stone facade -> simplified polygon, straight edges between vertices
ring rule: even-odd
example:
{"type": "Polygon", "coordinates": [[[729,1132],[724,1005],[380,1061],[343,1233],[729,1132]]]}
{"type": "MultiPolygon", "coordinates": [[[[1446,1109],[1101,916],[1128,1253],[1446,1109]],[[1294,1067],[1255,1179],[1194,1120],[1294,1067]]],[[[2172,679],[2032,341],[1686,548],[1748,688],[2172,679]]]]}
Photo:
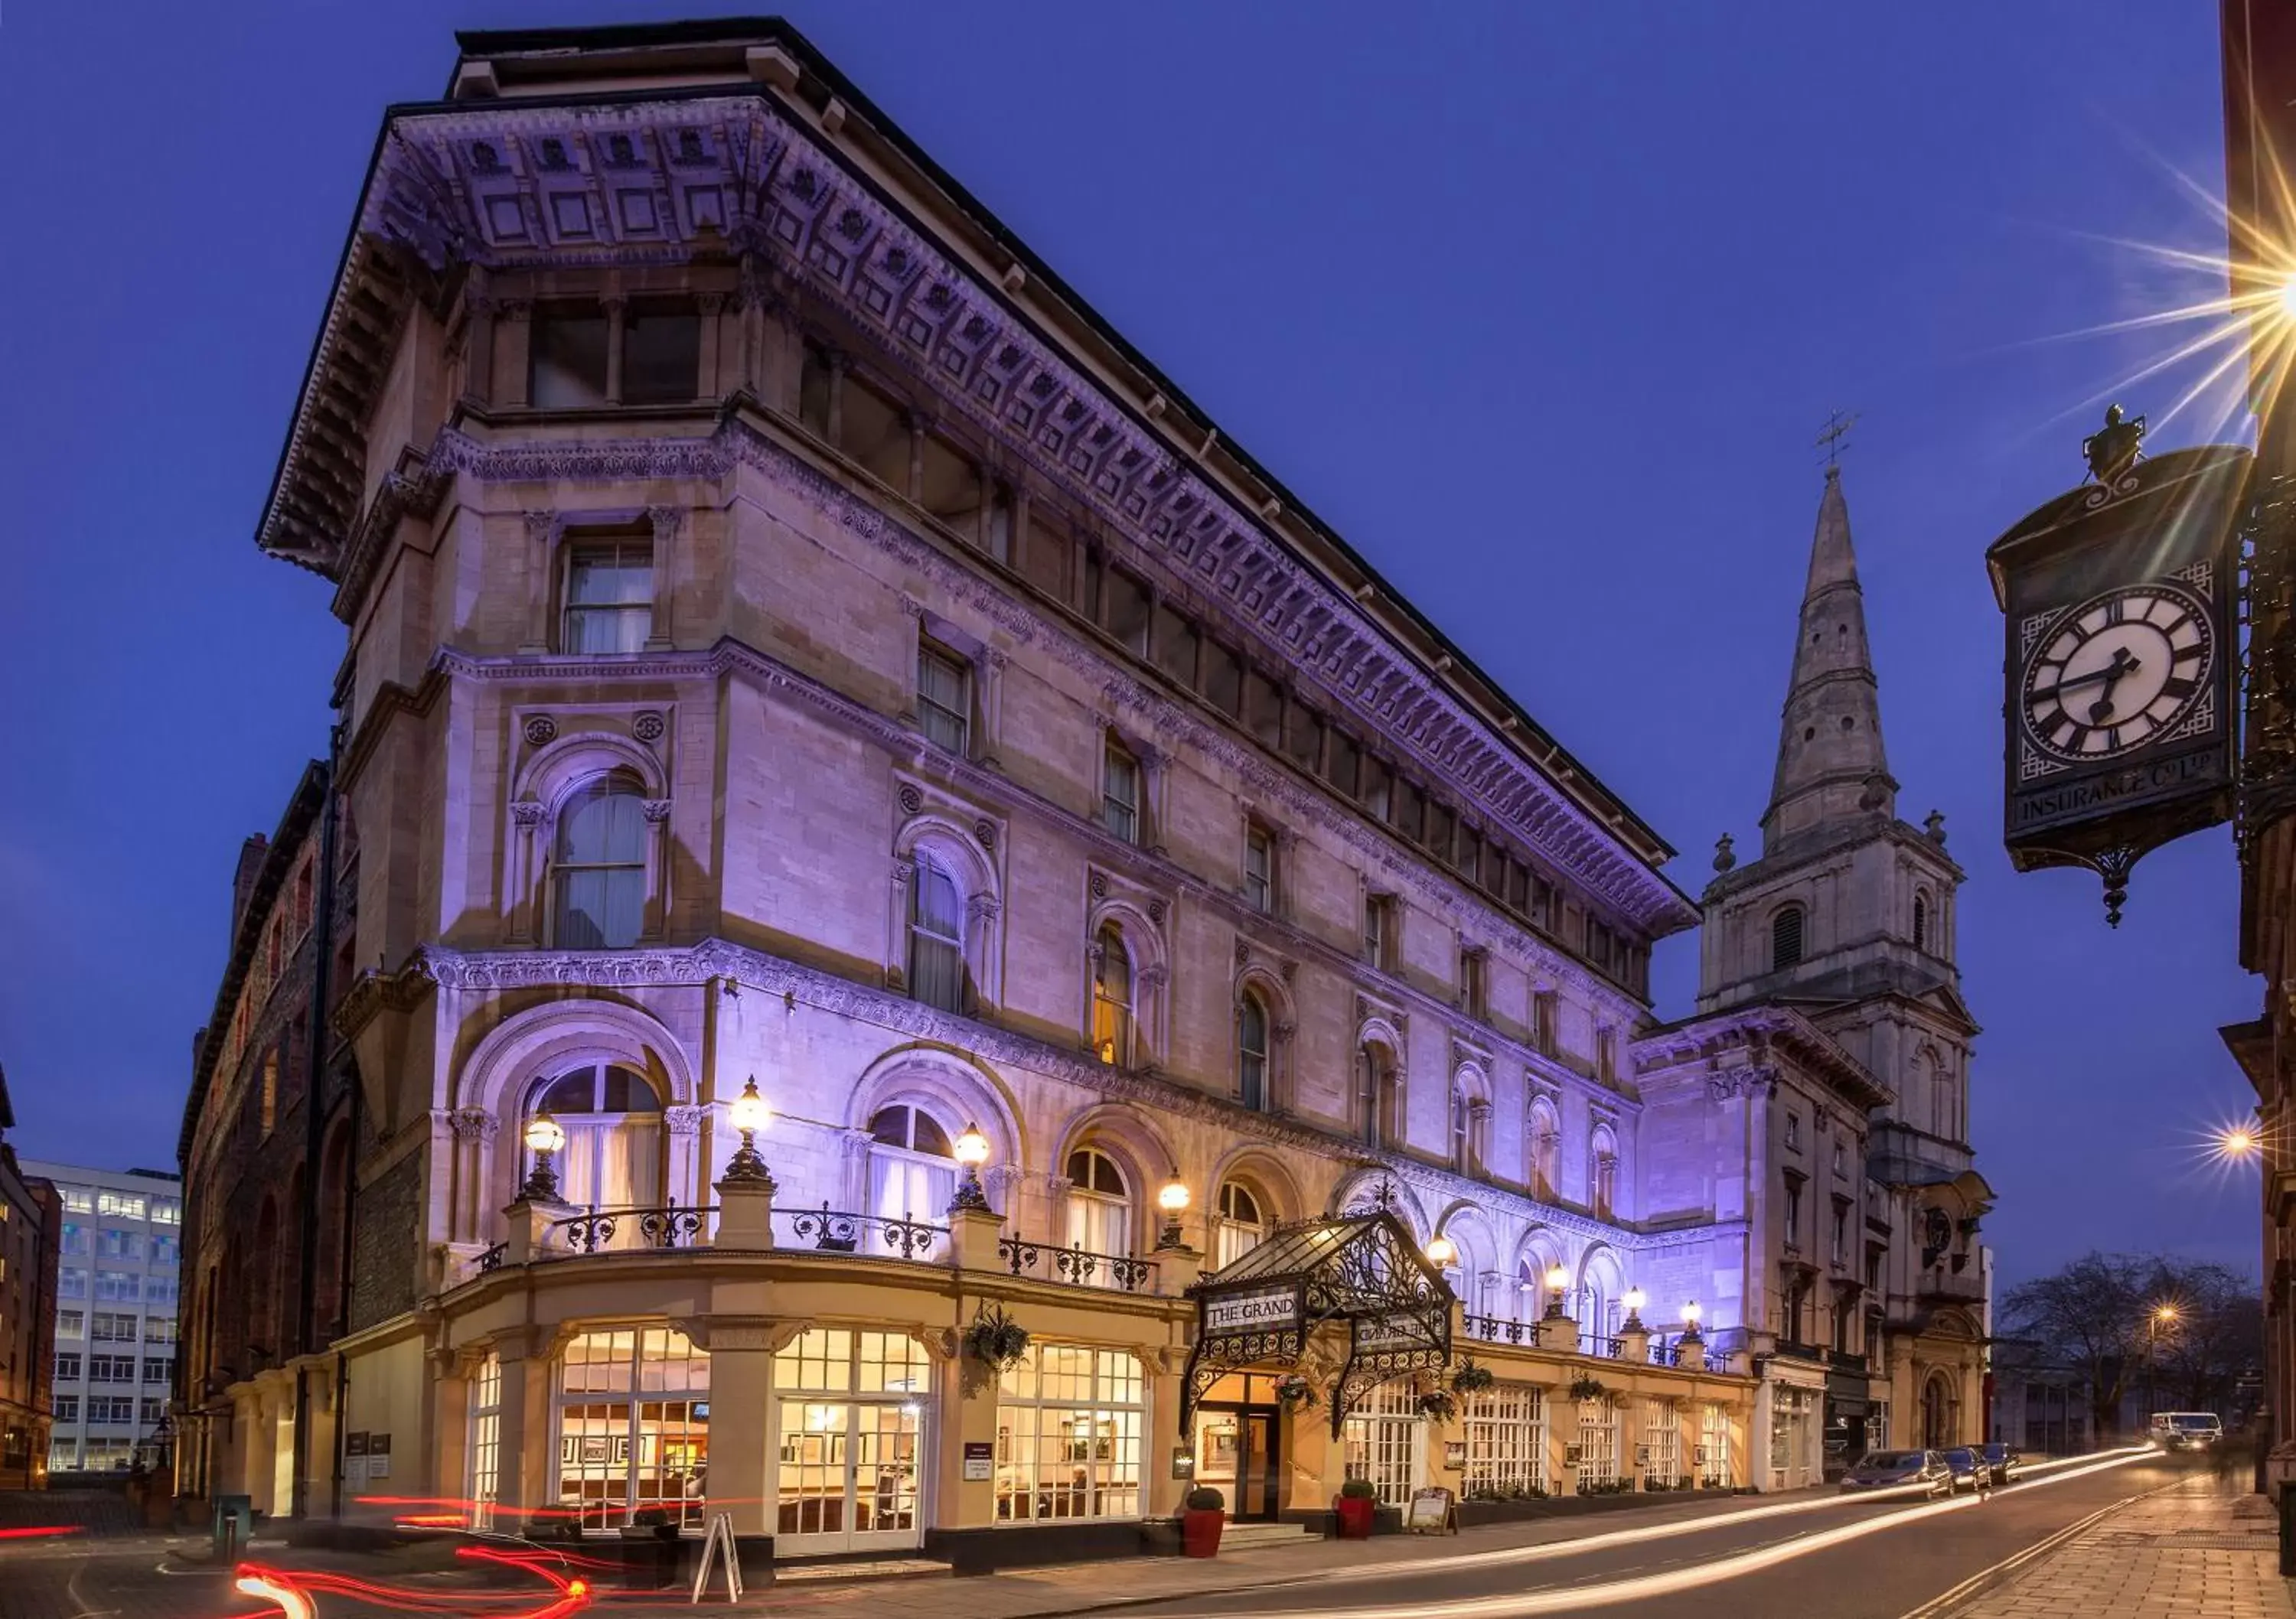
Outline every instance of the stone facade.
{"type": "MultiPolygon", "coordinates": [[[[1829,468],[1815,535],[1760,858],[1741,865],[1726,835],[1706,894],[1698,1016],[1645,1038],[1636,1059],[1645,1071],[1673,1064],[1685,1090],[1702,1075],[1718,1093],[1754,1095],[1744,1137],[1722,1136],[1726,1185],[1742,1176],[1751,1199],[1746,1325],[1768,1386],[1792,1386],[1791,1404],[1823,1393],[1828,1461],[1873,1445],[1944,1445],[1982,1439],[1990,1258],[1976,1234],[1992,1198],[1968,1147],[1968,1075],[1976,1026],[1961,998],[1954,949],[1960,870],[1946,852],[1941,816],[1917,829],[1897,819],[1849,519],[1837,470],[1829,468]]],[[[1782,1448],[1796,1470],[1808,1465],[1809,1448],[1800,1440],[1782,1448]]],[[[1655,1075],[1645,1073],[1644,1105],[1658,1108],[1655,1075]]]]}
{"type": "MultiPolygon", "coordinates": [[[[312,1061],[313,1006],[333,1007],[350,976],[357,839],[337,824],[333,879],[324,871],[330,802],[328,766],[316,760],[306,767],[274,833],[248,839],[234,872],[230,952],[211,1019],[194,1043],[193,1074],[177,1149],[184,1173],[181,1320],[176,1388],[177,1492],[190,1496],[251,1492],[268,1511],[326,1510],[332,1503],[337,1368],[324,1348],[348,1328],[347,1305],[365,1289],[346,1290],[344,1243],[355,1122],[348,1048],[329,1033],[322,1062],[312,1061]]],[[[390,1260],[405,1271],[410,1221],[401,1220],[390,1260]]],[[[388,1278],[390,1263],[357,1263],[363,1282],[388,1278]]]]}
{"type": "MultiPolygon", "coordinates": [[[[1345,1476],[1507,1493],[1812,1479],[1822,1399],[1870,1329],[1838,1284],[1898,1209],[1865,1175],[1898,1093],[1841,1045],[1848,1013],[1774,1005],[1724,977],[1693,1024],[1652,1029],[1647,952],[1698,912],[1658,871],[1671,851],[925,160],[795,36],[734,24],[466,37],[450,100],[390,118],[258,537],[332,581],[350,642],[342,699],[344,1049],[352,1270],[330,1349],[348,1370],[340,1416],[298,1365],[252,1374],[218,1337],[200,1386],[228,1432],[202,1483],[291,1510],[293,1395],[316,1410],[301,1502],[336,1466],[348,1511],[370,1486],[467,1500],[473,1517],[614,1528],[649,1510],[695,1525],[709,1508],[800,1554],[939,1542],[974,1566],[1121,1543],[1197,1476],[1227,1477],[1239,1510],[1321,1511],[1345,1476]],[[1182,1431],[1194,1282],[1279,1226],[1379,1208],[1447,1269],[1456,1340],[1499,1380],[1446,1413],[1432,1371],[1374,1389],[1333,1421],[1341,1370],[1321,1350],[1221,1378],[1182,1431]],[[774,1117],[757,1141],[773,1185],[736,1174],[737,1101],[751,1081],[774,1117]],[[1000,1378],[969,1345],[1003,1315],[1035,1345],[1000,1378]],[[669,74],[677,97],[574,101],[669,74]],[[1767,1466],[1773,1415],[1805,1456],[1767,1466]],[[955,1156],[979,1143],[979,1198],[955,1156]]],[[[295,1169],[227,1149],[273,1005],[234,965],[186,1120],[194,1195],[234,1208],[295,1169]]],[[[221,1277],[237,1225],[201,1218],[221,1277]]]]}
{"type": "Polygon", "coordinates": [[[50,1182],[23,1170],[4,1133],[16,1124],[4,1072],[0,1074],[0,1489],[31,1489],[42,1487],[46,1476],[52,1421],[60,1232],[64,1212],[56,1189],[50,1182]]]}

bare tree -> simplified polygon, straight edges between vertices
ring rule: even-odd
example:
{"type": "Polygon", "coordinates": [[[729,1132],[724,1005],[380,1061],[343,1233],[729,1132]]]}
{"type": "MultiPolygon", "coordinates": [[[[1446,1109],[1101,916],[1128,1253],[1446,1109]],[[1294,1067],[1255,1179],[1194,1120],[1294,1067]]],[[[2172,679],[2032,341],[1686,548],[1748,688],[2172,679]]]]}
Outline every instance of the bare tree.
{"type": "Polygon", "coordinates": [[[2261,1321],[2254,1284],[2225,1267],[2161,1255],[2108,1255],[2093,1252],[2054,1273],[2011,1288],[2000,1302],[2003,1329],[2028,1340],[2087,1378],[2096,1433],[2120,1432],[2122,1403],[2131,1373],[2154,1384],[2166,1409],[2221,1410],[2229,1403],[2241,1373],[2261,1357],[2261,1321]]]}
{"type": "Polygon", "coordinates": [[[2141,1353],[2149,1285],[2160,1266],[2153,1259],[2093,1252],[2053,1274],[2020,1284],[2005,1294],[2001,1306],[2005,1325],[2081,1372],[2089,1384],[2095,1432],[2118,1431],[2125,1373],[2135,1354],[2141,1353]]]}

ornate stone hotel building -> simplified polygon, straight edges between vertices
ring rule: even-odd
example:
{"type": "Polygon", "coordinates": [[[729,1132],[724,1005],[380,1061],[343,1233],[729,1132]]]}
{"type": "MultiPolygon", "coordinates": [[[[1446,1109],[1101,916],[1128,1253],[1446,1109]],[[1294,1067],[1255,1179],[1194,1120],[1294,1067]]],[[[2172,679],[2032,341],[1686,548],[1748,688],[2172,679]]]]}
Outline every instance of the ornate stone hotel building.
{"type": "MultiPolygon", "coordinates": [[[[1652,1033],[1648,951],[1699,913],[1658,871],[1670,850],[810,47],[780,23],[467,34],[446,98],[388,114],[259,531],[266,551],[324,575],[348,632],[340,773],[357,973],[334,1018],[355,1080],[348,1305],[299,1399],[210,1352],[234,1316],[227,1277],[191,1328],[201,1484],[289,1509],[282,1457],[309,1457],[303,1500],[451,1497],[483,1522],[616,1526],[721,1511],[787,1557],[930,1545],[972,1568],[1137,1545],[1137,1521],[1213,1481],[1240,1517],[1320,1512],[1349,1475],[1395,1501],[1428,1482],[1478,1494],[1808,1483],[1821,1462],[1815,1408],[1757,1409],[1777,1345],[1816,1337],[1856,1361],[1870,1327],[1854,1301],[1874,1222],[1858,1152],[1886,1087],[1788,1003],[1652,1033]],[[1820,1258],[1840,1196],[1855,1209],[1849,1281],[1820,1258]],[[1468,1355],[1496,1380],[1442,1398],[1468,1355]]],[[[193,1100],[188,1161],[236,1122],[250,1085],[216,1081],[193,1100]]]]}

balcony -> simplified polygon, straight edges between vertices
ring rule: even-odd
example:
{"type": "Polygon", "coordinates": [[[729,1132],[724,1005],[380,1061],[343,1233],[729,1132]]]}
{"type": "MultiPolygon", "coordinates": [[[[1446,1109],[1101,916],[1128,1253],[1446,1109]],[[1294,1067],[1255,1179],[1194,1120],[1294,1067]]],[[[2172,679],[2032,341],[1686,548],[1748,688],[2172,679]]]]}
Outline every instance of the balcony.
{"type": "Polygon", "coordinates": [[[1922,1272],[1915,1291],[1917,1303],[1926,1307],[1948,1304],[1972,1304],[1982,1302],[1984,1296],[1983,1276],[1977,1267],[1965,1265],[1959,1268],[1942,1263],[1930,1266],[1922,1272]]]}
{"type": "MultiPolygon", "coordinates": [[[[720,1208],[714,1205],[583,1208],[539,1225],[527,1267],[709,1250],[720,1242],[720,1208]]],[[[766,1212],[771,1251],[777,1255],[826,1255],[947,1268],[961,1263],[949,1225],[836,1208],[825,1203],[816,1207],[773,1206],[766,1212]]],[[[1140,1294],[1156,1293],[1160,1271],[1156,1260],[1097,1253],[1065,1245],[1029,1241],[1016,1233],[997,1239],[998,1266],[1013,1276],[1059,1285],[1140,1294]]],[[[447,1282],[450,1290],[514,1267],[513,1242],[506,1239],[460,1260],[447,1282]]],[[[755,1252],[755,1242],[743,1242],[742,1251],[755,1252]]]]}

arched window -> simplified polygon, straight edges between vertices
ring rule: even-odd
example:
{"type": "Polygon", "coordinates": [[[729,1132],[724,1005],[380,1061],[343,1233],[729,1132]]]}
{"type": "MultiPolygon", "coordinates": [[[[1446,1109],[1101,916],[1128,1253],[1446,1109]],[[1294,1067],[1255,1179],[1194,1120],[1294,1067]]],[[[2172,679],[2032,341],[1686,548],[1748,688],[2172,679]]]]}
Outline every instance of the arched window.
{"type": "Polygon", "coordinates": [[[1606,1128],[1596,1132],[1593,1140],[1590,1170],[1590,1205],[1596,1218],[1609,1220],[1615,1216],[1619,1162],[1616,1139],[1606,1128]]]}
{"type": "Polygon", "coordinates": [[[1926,895],[1916,895],[1914,903],[1913,914],[1912,942],[1915,951],[1926,951],[1928,947],[1929,922],[1929,906],[1926,895]]]}
{"type": "Polygon", "coordinates": [[[1238,1096],[1243,1107],[1259,1112],[1267,1107],[1268,1044],[1268,1020],[1266,1006],[1256,993],[1248,992],[1243,995],[1239,1015],[1238,1056],[1238,1096]]]}
{"type": "Polygon", "coordinates": [[[1119,1067],[1130,1067],[1134,1059],[1135,1002],[1132,963],[1118,928],[1110,923],[1100,929],[1094,981],[1092,1035],[1095,1051],[1102,1061],[1119,1067]]]}
{"type": "Polygon", "coordinates": [[[546,1109],[565,1132],[566,1141],[555,1165],[562,1202],[603,1207],[652,1207],[661,1200],[661,1100],[646,1076],[619,1065],[597,1064],[574,1068],[539,1087],[527,1115],[546,1109]]]}
{"type": "Polygon", "coordinates": [[[1529,1117],[1530,1164],[1530,1183],[1533,1196],[1539,1200],[1552,1202],[1557,1196],[1561,1138],[1559,1121],[1551,1105],[1543,1100],[1533,1105],[1529,1117]]]}
{"type": "Polygon", "coordinates": [[[922,850],[915,854],[910,891],[907,961],[908,985],[913,999],[955,1014],[964,1010],[965,977],[963,936],[963,898],[955,877],[941,863],[922,850]]]}
{"type": "Polygon", "coordinates": [[[1371,1147],[1398,1147],[1403,1143],[1405,1133],[1405,1103],[1402,1082],[1391,1052],[1382,1043],[1367,1043],[1360,1050],[1358,1062],[1363,1141],[1371,1147]]]}
{"type": "Polygon", "coordinates": [[[1222,1183],[1218,1197],[1218,1222],[1216,1235],[1216,1264],[1224,1267],[1255,1248],[1267,1233],[1263,1206],[1255,1192],[1241,1182],[1230,1180],[1222,1183]]]}
{"type": "Polygon", "coordinates": [[[1065,1173],[1070,1184],[1067,1198],[1069,1246],[1092,1253],[1120,1256],[1130,1255],[1132,1207],[1127,1182],[1119,1165],[1111,1157],[1095,1148],[1079,1148],[1069,1155],[1065,1173]]]}
{"type": "Polygon", "coordinates": [[[1775,913],[1771,922],[1772,971],[1781,970],[1800,963],[1804,958],[1804,932],[1805,912],[1800,905],[1788,905],[1775,913]]]}
{"type": "Polygon", "coordinates": [[[644,798],[636,779],[617,772],[594,780],[569,797],[559,812],[554,867],[555,898],[554,943],[562,949],[625,948],[636,944],[642,934],[646,890],[644,798]]]}
{"type": "Polygon", "coordinates": [[[869,1211],[887,1219],[936,1221],[949,1206],[955,1190],[956,1171],[950,1139],[943,1126],[928,1113],[906,1105],[882,1108],[869,1120],[869,1211]]]}
{"type": "Polygon", "coordinates": [[[1518,1263],[1516,1287],[1518,1300],[1518,1320],[1535,1321],[1544,1313],[1547,1303],[1546,1276],[1548,1261],[1536,1253],[1524,1255],[1518,1263]]]}

